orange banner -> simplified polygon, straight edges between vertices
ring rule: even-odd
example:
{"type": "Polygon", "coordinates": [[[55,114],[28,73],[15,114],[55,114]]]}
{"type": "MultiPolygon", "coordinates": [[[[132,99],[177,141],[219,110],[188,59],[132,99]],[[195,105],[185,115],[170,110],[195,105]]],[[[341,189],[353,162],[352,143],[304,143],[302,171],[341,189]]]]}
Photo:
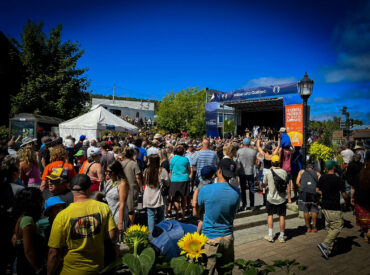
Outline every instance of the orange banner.
{"type": "Polygon", "coordinates": [[[291,144],[294,146],[302,146],[303,142],[303,105],[301,104],[297,104],[293,105],[289,105],[285,106],[285,124],[286,130],[291,140],[291,144]]]}

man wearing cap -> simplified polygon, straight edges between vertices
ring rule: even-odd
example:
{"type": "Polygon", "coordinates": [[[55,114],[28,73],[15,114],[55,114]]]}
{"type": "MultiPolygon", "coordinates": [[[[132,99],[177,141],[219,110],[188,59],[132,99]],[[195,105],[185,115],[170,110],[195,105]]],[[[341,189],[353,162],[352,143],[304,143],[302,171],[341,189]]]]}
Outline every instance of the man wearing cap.
{"type": "Polygon", "coordinates": [[[207,237],[209,239],[205,245],[205,253],[209,256],[218,253],[222,254],[222,258],[208,258],[207,267],[209,270],[209,274],[213,274],[217,268],[218,275],[230,270],[222,268],[222,267],[227,264],[234,261],[234,249],[233,226],[233,222],[240,203],[240,193],[239,189],[229,184],[230,179],[236,176],[236,164],[231,158],[225,158],[221,160],[217,173],[218,182],[204,186],[199,192],[198,199],[198,205],[205,210],[202,231],[207,237]]]}
{"type": "Polygon", "coordinates": [[[254,210],[254,169],[256,162],[257,151],[249,147],[251,142],[250,138],[243,138],[243,147],[237,151],[237,156],[238,172],[240,180],[241,195],[242,201],[242,205],[239,210],[240,211],[245,210],[247,206],[246,193],[247,187],[249,191],[250,209],[254,210]]]}
{"type": "Polygon", "coordinates": [[[287,191],[283,192],[279,192],[276,188],[274,177],[271,169],[272,169],[276,175],[286,182],[287,178],[287,174],[286,171],[280,168],[280,160],[279,156],[275,155],[271,158],[272,168],[270,169],[268,169],[264,172],[264,176],[263,183],[267,186],[268,190],[267,196],[266,209],[268,216],[267,223],[268,221],[268,234],[263,238],[270,242],[274,242],[273,233],[273,214],[277,214],[279,216],[280,228],[280,234],[278,239],[281,243],[285,242],[284,234],[285,230],[286,202],[287,191]]]}
{"type": "Polygon", "coordinates": [[[107,204],[90,199],[91,191],[90,193],[91,179],[86,175],[80,174],[72,179],[71,187],[75,201],[68,207],[60,212],[56,217],[53,224],[48,244],[50,248],[48,257],[47,272],[50,275],[55,274],[60,262],[63,258],[63,268],[60,274],[97,274],[104,268],[104,240],[108,237],[114,242],[117,237],[117,230],[110,210],[107,204]]]}
{"type": "Polygon", "coordinates": [[[48,179],[48,189],[46,189],[41,193],[43,193],[43,197],[45,201],[54,196],[59,196],[61,200],[65,202],[67,206],[71,203],[73,202],[73,195],[68,186],[70,181],[69,178],[67,171],[61,168],[55,168],[51,174],[45,177],[48,179]]]}
{"type": "Polygon", "coordinates": [[[76,154],[82,147],[83,145],[83,141],[87,138],[86,137],[85,135],[81,135],[78,142],[77,143],[74,148],[76,154]]]}
{"type": "Polygon", "coordinates": [[[76,172],[84,171],[84,166],[85,166],[87,162],[87,157],[86,159],[85,153],[82,148],[73,156],[76,158],[77,165],[75,167],[76,172]]]}
{"type": "Polygon", "coordinates": [[[162,137],[162,135],[158,133],[156,134],[155,135],[153,139],[152,146],[147,151],[147,157],[154,154],[159,155],[159,151],[162,137]]]}
{"type": "Polygon", "coordinates": [[[328,173],[321,176],[317,185],[317,192],[322,195],[322,202],[321,200],[322,212],[325,217],[326,229],[328,234],[324,241],[318,245],[318,247],[324,257],[325,257],[327,260],[332,251],[335,240],[341,231],[344,223],[340,204],[340,192],[345,200],[348,198],[345,188],[344,182],[335,174],[335,168],[337,164],[334,160],[328,160],[325,164],[328,173]]]}

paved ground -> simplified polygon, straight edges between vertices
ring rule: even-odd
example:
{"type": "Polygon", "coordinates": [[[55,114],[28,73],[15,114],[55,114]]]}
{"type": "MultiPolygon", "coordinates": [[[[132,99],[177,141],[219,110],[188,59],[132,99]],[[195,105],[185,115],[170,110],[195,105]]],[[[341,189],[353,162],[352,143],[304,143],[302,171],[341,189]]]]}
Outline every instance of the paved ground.
{"type": "MultiPolygon", "coordinates": [[[[241,241],[244,237],[240,234],[235,234],[235,257],[250,260],[261,259],[268,263],[272,263],[275,259],[296,259],[299,263],[308,267],[308,269],[300,272],[295,270],[299,274],[370,274],[370,244],[366,244],[360,236],[359,228],[355,224],[355,219],[351,212],[344,213],[345,223],[345,227],[338,238],[334,255],[327,260],[322,257],[317,244],[325,239],[326,232],[322,225],[318,233],[305,233],[305,226],[292,228],[286,230],[287,242],[282,244],[277,241],[274,243],[270,243],[262,239],[248,242],[248,240],[241,241]]],[[[286,274],[280,271],[273,274],[286,274]]],[[[274,234],[279,228],[275,226],[274,234]]],[[[303,219],[300,218],[302,226],[304,223],[303,219]]],[[[242,272],[235,271],[235,275],[242,272]]],[[[268,230],[265,226],[264,233],[268,230]]]]}

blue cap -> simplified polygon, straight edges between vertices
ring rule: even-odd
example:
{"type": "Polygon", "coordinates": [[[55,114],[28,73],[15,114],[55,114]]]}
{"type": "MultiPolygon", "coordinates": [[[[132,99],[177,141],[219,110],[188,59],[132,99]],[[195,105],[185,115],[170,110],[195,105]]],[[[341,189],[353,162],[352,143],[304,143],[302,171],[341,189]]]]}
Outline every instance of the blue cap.
{"type": "Polygon", "coordinates": [[[207,179],[209,179],[216,173],[217,169],[215,166],[204,166],[201,170],[201,177],[203,177],[207,179]]]}
{"type": "Polygon", "coordinates": [[[243,144],[246,145],[250,145],[250,138],[244,138],[243,140],[243,144]]]}
{"type": "Polygon", "coordinates": [[[85,135],[81,135],[80,137],[80,141],[82,141],[86,139],[86,136],[85,135]]]}
{"type": "Polygon", "coordinates": [[[52,207],[59,204],[67,204],[62,200],[61,200],[59,196],[53,196],[46,200],[45,205],[45,211],[43,212],[47,213],[51,208],[52,207]]]}

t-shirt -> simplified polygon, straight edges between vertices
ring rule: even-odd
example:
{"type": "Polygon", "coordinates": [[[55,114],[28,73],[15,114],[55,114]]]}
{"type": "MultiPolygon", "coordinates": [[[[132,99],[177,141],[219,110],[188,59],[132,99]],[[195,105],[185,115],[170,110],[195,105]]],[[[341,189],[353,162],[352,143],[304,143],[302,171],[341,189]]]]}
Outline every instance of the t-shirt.
{"type": "Polygon", "coordinates": [[[172,171],[171,178],[171,182],[179,182],[188,181],[189,179],[189,173],[190,163],[187,157],[176,155],[171,159],[170,166],[170,171],[172,171]]]}
{"type": "Polygon", "coordinates": [[[115,159],[114,157],[114,153],[110,151],[109,150],[106,154],[102,154],[102,156],[100,160],[100,163],[102,167],[102,172],[103,170],[104,174],[107,169],[109,165],[113,163],[115,159]]]}
{"type": "Polygon", "coordinates": [[[285,170],[278,168],[276,169],[272,168],[270,169],[266,169],[264,173],[263,183],[268,186],[268,191],[267,196],[266,198],[268,202],[272,204],[277,205],[284,203],[285,203],[286,199],[286,192],[282,193],[278,192],[275,186],[275,184],[271,170],[272,169],[274,169],[274,172],[285,181],[287,178],[287,174],[285,170]]]}
{"type": "Polygon", "coordinates": [[[95,274],[102,270],[104,266],[104,241],[108,236],[108,232],[112,230],[116,227],[110,210],[108,205],[94,200],[88,200],[88,201],[73,203],[67,208],[61,211],[56,217],[53,223],[48,245],[53,248],[67,248],[67,253],[64,258],[63,268],[61,274],[95,274]]]}
{"type": "Polygon", "coordinates": [[[205,213],[202,232],[210,239],[216,238],[233,234],[233,222],[240,203],[240,190],[226,182],[221,183],[215,183],[205,186],[199,191],[198,200],[198,205],[204,208],[205,213]]]}
{"type": "MultiPolygon", "coordinates": [[[[46,176],[50,175],[56,167],[57,168],[62,168],[63,162],[64,161],[54,161],[46,166],[44,171],[43,173],[42,180],[47,180],[46,176]]],[[[64,164],[63,168],[67,171],[69,179],[70,180],[77,174],[73,167],[73,165],[69,163],[64,162],[64,164]]]]}
{"type": "MultiPolygon", "coordinates": [[[[156,208],[160,207],[164,205],[164,200],[162,194],[161,195],[160,185],[163,184],[163,181],[168,181],[169,177],[168,173],[164,168],[160,168],[158,175],[158,185],[156,188],[152,188],[148,185],[146,185],[143,196],[143,208],[156,208]]],[[[146,174],[148,170],[144,170],[144,177],[148,176],[146,174]]]]}
{"type": "Polygon", "coordinates": [[[147,152],[144,148],[138,147],[137,148],[139,151],[139,156],[138,154],[137,158],[140,162],[141,169],[142,168],[146,167],[145,166],[144,159],[145,156],[147,156],[147,152]]]}
{"type": "Polygon", "coordinates": [[[339,210],[341,209],[340,204],[340,192],[344,192],[345,190],[344,182],[336,175],[334,174],[323,174],[325,175],[321,176],[317,185],[317,188],[322,191],[322,208],[328,210],[339,210]]]}
{"type": "Polygon", "coordinates": [[[43,174],[44,170],[43,165],[42,167],[41,160],[44,159],[45,159],[45,168],[50,162],[50,152],[48,148],[44,146],[45,147],[40,148],[39,153],[39,161],[40,173],[43,174]]]}
{"type": "Polygon", "coordinates": [[[344,149],[346,150],[341,151],[341,155],[343,158],[343,162],[347,164],[351,161],[352,161],[353,155],[354,157],[354,153],[353,151],[349,149],[344,149]]]}
{"type": "Polygon", "coordinates": [[[82,164],[79,170],[79,174],[84,174],[84,169],[88,162],[88,160],[85,160],[82,164]]]}
{"type": "Polygon", "coordinates": [[[253,169],[256,161],[257,151],[253,149],[244,147],[240,148],[237,152],[237,158],[239,165],[239,171],[238,171],[240,175],[253,175],[254,170],[253,169]]]}
{"type": "Polygon", "coordinates": [[[202,151],[198,151],[193,158],[193,166],[197,167],[196,168],[198,178],[201,179],[201,175],[200,174],[203,167],[208,165],[217,166],[219,159],[216,153],[217,152],[215,152],[211,150],[200,150],[202,151]]]}
{"type": "Polygon", "coordinates": [[[141,171],[137,163],[138,162],[136,162],[132,160],[126,160],[121,163],[124,169],[124,173],[127,179],[130,188],[137,188],[138,190],[138,183],[136,177],[136,175],[141,173],[141,171]]]}

